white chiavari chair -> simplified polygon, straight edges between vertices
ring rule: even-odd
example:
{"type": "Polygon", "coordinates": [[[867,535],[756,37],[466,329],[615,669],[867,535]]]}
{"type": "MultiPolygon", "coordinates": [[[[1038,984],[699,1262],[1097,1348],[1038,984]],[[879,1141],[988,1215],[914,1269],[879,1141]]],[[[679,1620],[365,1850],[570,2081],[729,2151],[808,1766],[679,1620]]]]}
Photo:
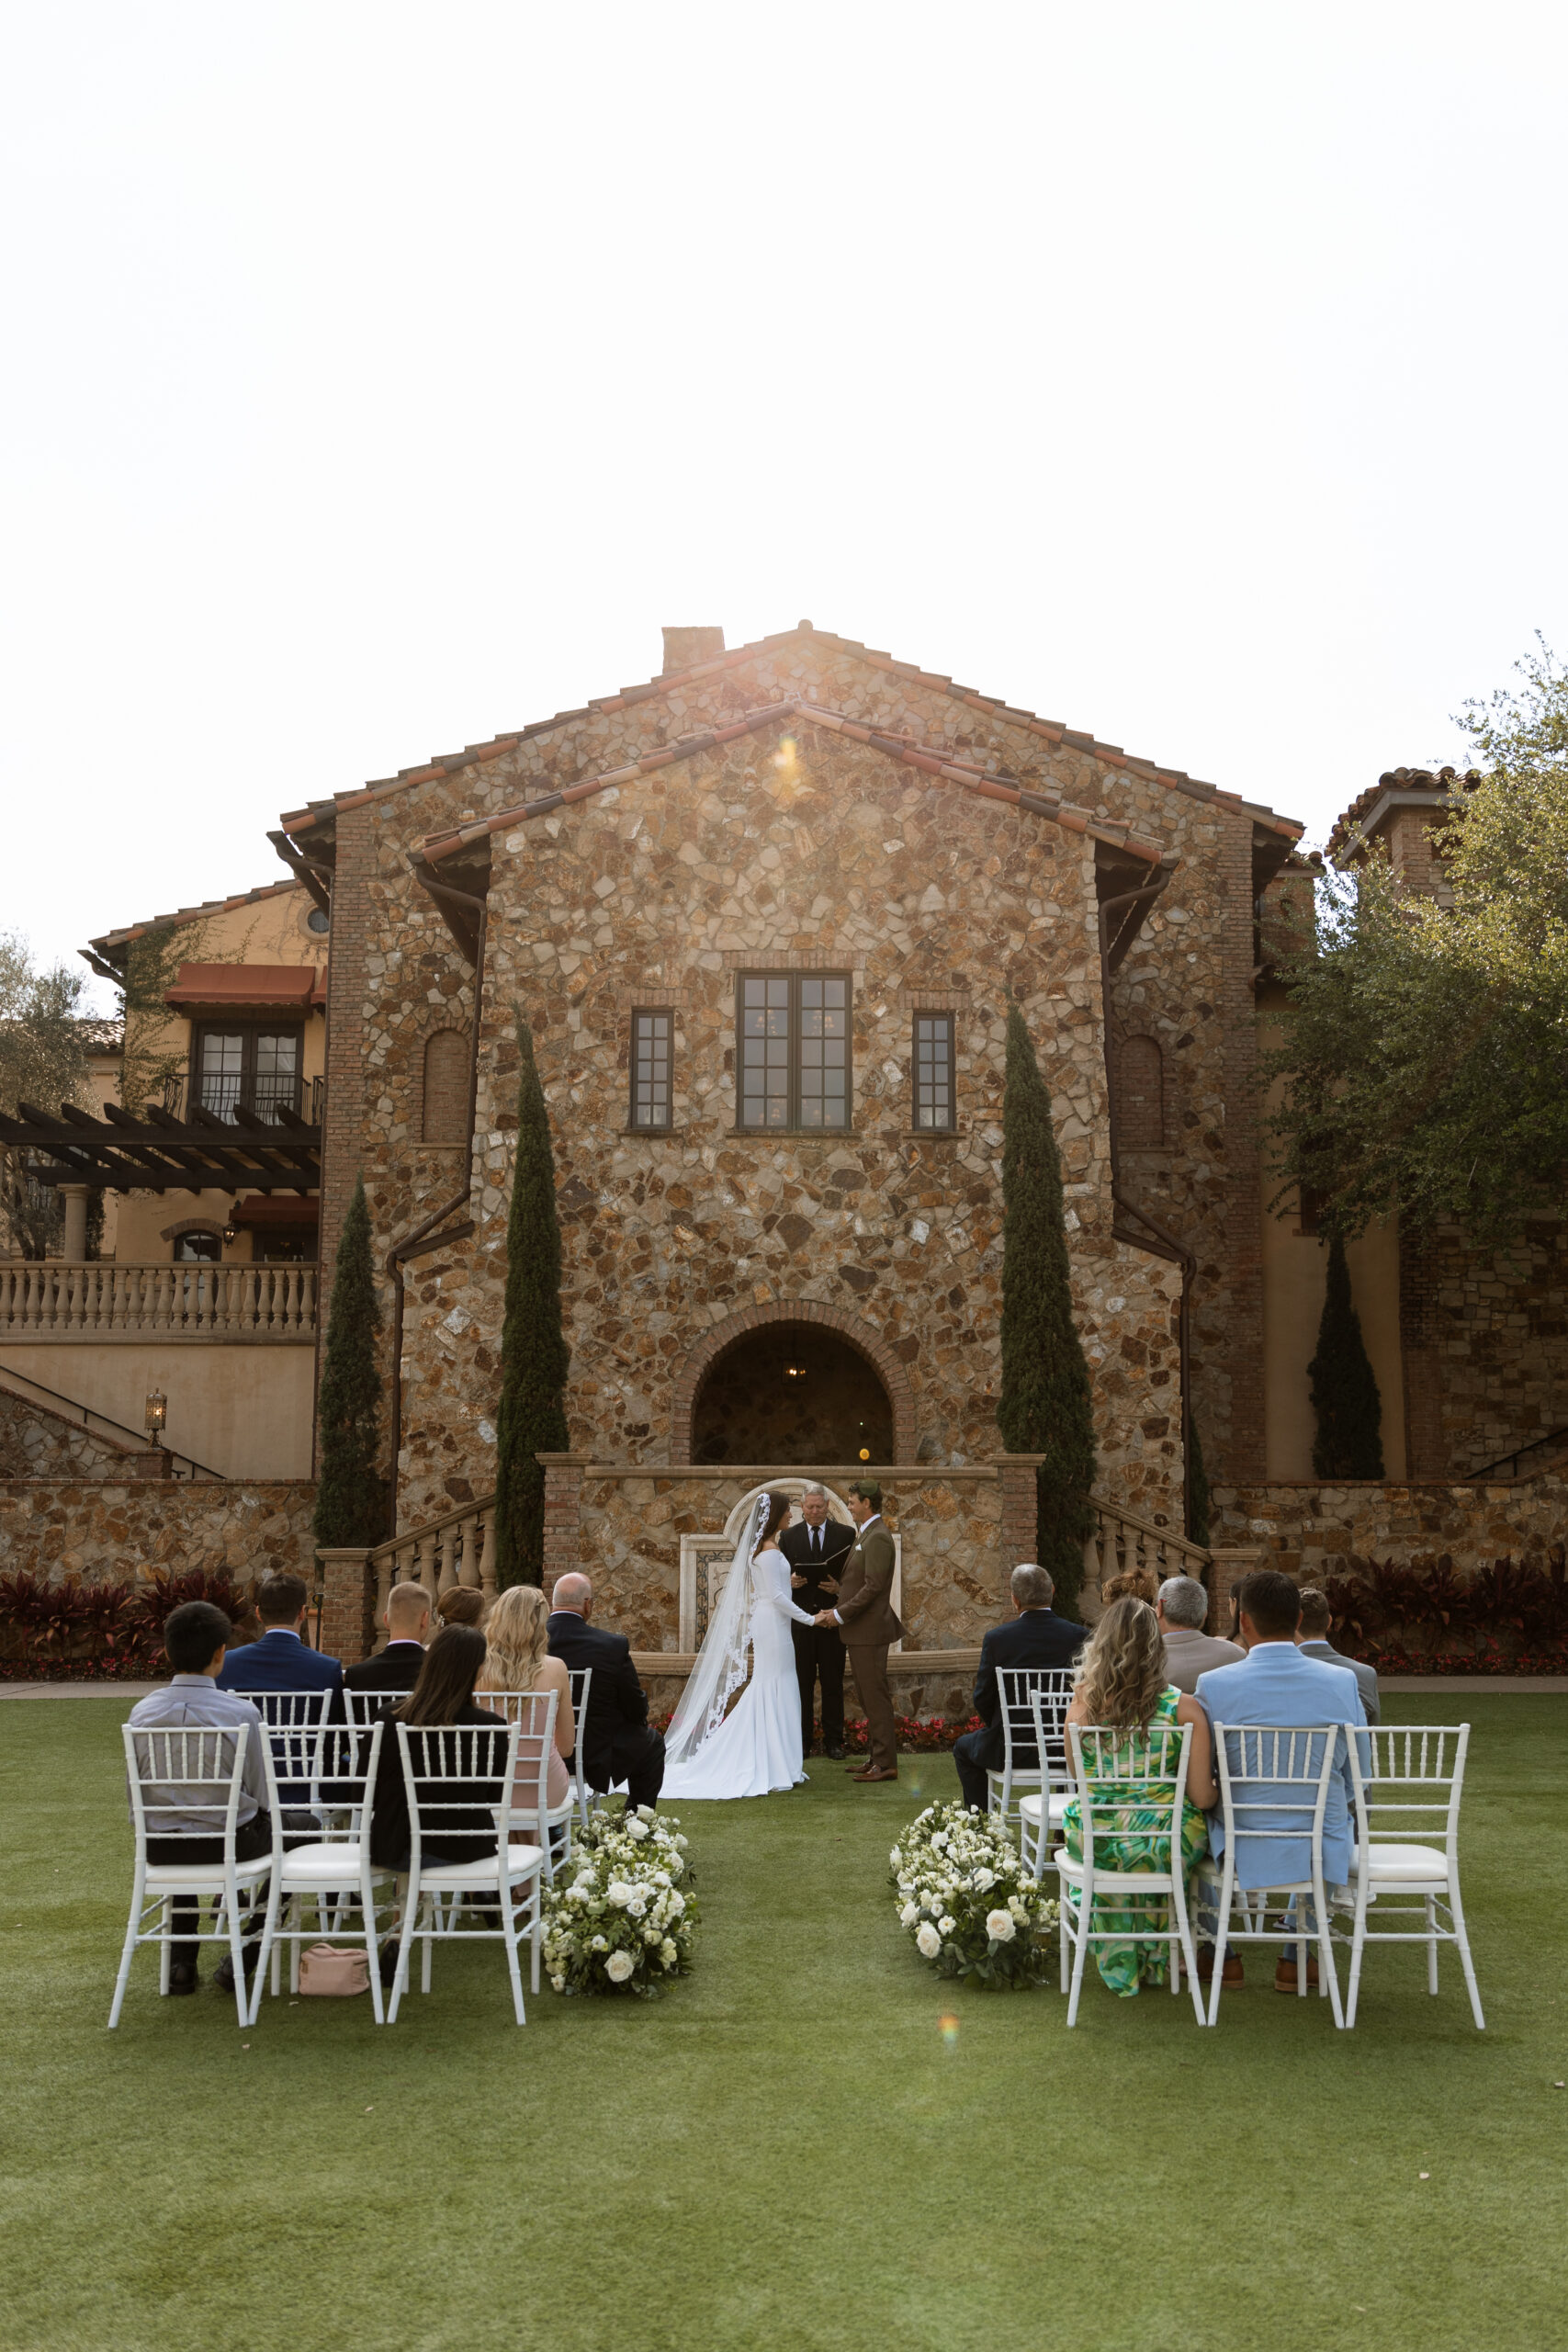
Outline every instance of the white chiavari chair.
{"type": "Polygon", "coordinates": [[[273,1869],[273,1853],[250,1861],[236,1859],[235,1845],[245,1756],[246,1726],[171,1727],[122,1725],[135,1838],[133,1888],[129,1919],[108,2023],[118,2027],[135,1950],[149,1941],[161,1948],[160,1994],[170,1992],[171,1945],[216,1941],[227,1945],[233,1968],[237,2021],[243,2029],[252,2020],[243,1958],[243,1910],[253,1905],[273,1869]],[[149,1838],[222,1839],[222,1860],[151,1863],[147,1850],[149,1838]],[[216,1904],[211,1928],[202,1930],[197,1905],[203,1897],[216,1904]],[[191,1898],[188,1912],[175,1920],[173,1905],[175,1896],[191,1898]]]}
{"type": "Polygon", "coordinates": [[[1062,1989],[1069,1995],[1067,2025],[1075,2025],[1086,1960],[1092,1944],[1128,1940],[1129,1928],[1094,1926],[1094,1905],[1102,1898],[1108,1908],[1164,1899],[1168,1925],[1162,1928],[1152,1912],[1130,1932],[1140,1942],[1167,1941],[1170,1948],[1170,1990],[1178,1996],[1184,1965],[1199,2025],[1204,2022],[1181,1859],[1181,1826],[1191,1739],[1191,1725],[1156,1725],[1144,1730],[1067,1725],[1066,1745],[1079,1805],[1082,1855],[1076,1860],[1060,1846],[1051,1857],[1060,1880],[1059,1931],[1062,1989]],[[1122,1871],[1102,1859],[1111,1840],[1127,1834],[1125,1815],[1134,1808],[1144,1818],[1135,1834],[1167,1851],[1168,1869],[1122,1871]]]}
{"type": "Polygon", "coordinates": [[[1457,1949],[1476,2029],[1484,2030],[1459,1883],[1458,1827],[1470,1732],[1468,1724],[1377,1726],[1350,1743],[1350,1760],[1359,1836],[1351,1868],[1355,1900],[1346,2011],[1346,2025],[1355,2025],[1363,1959],[1368,1943],[1417,1942],[1427,1946],[1429,1994],[1438,1992],[1438,1946],[1446,1941],[1457,1949]],[[1378,1906],[1375,1926],[1368,1917],[1372,1905],[1378,1906]]]}

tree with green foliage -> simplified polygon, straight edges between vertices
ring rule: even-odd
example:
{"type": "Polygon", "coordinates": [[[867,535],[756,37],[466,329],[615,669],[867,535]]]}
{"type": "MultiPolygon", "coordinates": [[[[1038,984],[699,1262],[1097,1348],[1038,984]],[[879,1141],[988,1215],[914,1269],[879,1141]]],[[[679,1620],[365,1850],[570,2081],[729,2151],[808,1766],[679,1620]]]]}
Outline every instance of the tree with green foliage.
{"type": "Polygon", "coordinates": [[[520,1059],[517,1139],[508,1227],[501,1396],[497,1417],[497,1477],[493,1528],[497,1585],[543,1582],[545,1471],[537,1457],[540,1452],[564,1452],[570,1445],[563,1395],[570,1357],[562,1327],[560,1291],[562,1253],[549,1120],[527,1023],[519,1012],[516,1026],[520,1059]]]}
{"type": "Polygon", "coordinates": [[[313,1525],[317,1543],[325,1547],[371,1546],[384,1539],[388,1484],[378,1469],[382,1385],[377,1356],[380,1315],[373,1280],[370,1218],[362,1177],[344,1217],[337,1252],[319,1401],[320,1442],[318,1486],[313,1525]]]}
{"type": "Polygon", "coordinates": [[[1303,923],[1277,960],[1290,990],[1281,1045],[1261,1059],[1264,1082],[1278,1081],[1277,1106],[1266,1120],[1279,1145],[1277,1172],[1289,1187],[1310,1186],[1348,1240],[1394,1212],[1406,1231],[1454,1219],[1481,1242],[1506,1241],[1530,1215],[1562,1215],[1568,1204],[1568,671],[1545,647],[1517,666],[1524,683],[1460,714],[1481,765],[1455,783],[1455,804],[1432,839],[1442,864],[1442,899],[1409,891],[1378,846],[1317,885],[1315,919],[1303,923]]]}
{"type": "MultiPolygon", "coordinates": [[[[16,933],[0,934],[0,1111],[14,1115],[24,1101],[56,1117],[64,1102],[85,1106],[89,1097],[86,1044],[95,1024],[82,1008],[87,976],[61,964],[46,969],[35,963],[27,942],[16,933]]],[[[60,1248],[64,1226],[59,1191],[34,1174],[35,1155],[21,1147],[0,1151],[0,1252],[39,1261],[60,1248]]],[[[100,1227],[102,1194],[95,1194],[100,1227]]]]}
{"type": "Polygon", "coordinates": [[[1316,1352],[1308,1367],[1312,1402],[1316,1422],[1313,1455],[1314,1476],[1329,1479],[1382,1479],[1384,1473],[1381,1433],[1382,1402],[1354,1305],[1343,1238],[1336,1229],[1329,1238],[1325,1296],[1318,1333],[1316,1352]]]}
{"type": "Polygon", "coordinates": [[[1036,1559],[1055,1579],[1057,1610],[1071,1616],[1081,1583],[1084,1542],[1095,1524],[1089,1496],[1096,1477],[1096,1459],[1089,1374],[1073,1317],[1060,1160],[1049,1098],[1021,1011],[1013,1004],[1008,1013],[1003,1117],[1003,1250],[1001,1329],[1001,1392],[996,1419],[1007,1450],[1045,1456],[1037,1475],[1036,1559]]]}
{"type": "Polygon", "coordinates": [[[1211,1494],[1196,1418],[1190,1411],[1187,1423],[1186,1455],[1186,1535],[1189,1542],[1208,1547],[1210,1538],[1211,1494]]]}

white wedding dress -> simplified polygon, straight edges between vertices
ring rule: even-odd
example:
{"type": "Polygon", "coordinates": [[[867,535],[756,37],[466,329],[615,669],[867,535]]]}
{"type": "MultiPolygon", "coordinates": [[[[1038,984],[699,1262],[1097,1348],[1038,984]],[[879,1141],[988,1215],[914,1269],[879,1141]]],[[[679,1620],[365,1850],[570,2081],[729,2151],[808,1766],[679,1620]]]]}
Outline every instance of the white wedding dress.
{"type": "Polygon", "coordinates": [[[791,1600],[790,1566],[780,1550],[770,1547],[752,1558],[749,1574],[739,1556],[730,1572],[740,1591],[729,1592],[703,1647],[728,1651],[729,1675],[716,1679],[715,1659],[700,1657],[693,1685],[705,1673],[706,1694],[694,1690],[683,1737],[681,1709],[670,1727],[675,1752],[667,1765],[660,1796],[663,1799],[725,1800],[761,1795],[805,1781],[801,1705],[790,1623],[811,1624],[814,1619],[791,1600]],[[749,1633],[752,1672],[743,1694],[728,1714],[722,1713],[728,1690],[738,1685],[749,1633]]]}

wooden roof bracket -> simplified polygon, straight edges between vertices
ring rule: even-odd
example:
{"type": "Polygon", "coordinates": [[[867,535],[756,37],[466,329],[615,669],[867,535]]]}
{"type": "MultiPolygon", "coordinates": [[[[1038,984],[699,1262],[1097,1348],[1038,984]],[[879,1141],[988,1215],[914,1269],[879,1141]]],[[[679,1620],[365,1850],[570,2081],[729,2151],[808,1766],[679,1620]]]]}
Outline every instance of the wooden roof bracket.
{"type": "Polygon", "coordinates": [[[280,859],[304,886],[316,906],[324,913],[331,915],[331,893],[335,868],[331,861],[310,855],[299,850],[285,831],[272,829],[267,835],[280,859]]]}

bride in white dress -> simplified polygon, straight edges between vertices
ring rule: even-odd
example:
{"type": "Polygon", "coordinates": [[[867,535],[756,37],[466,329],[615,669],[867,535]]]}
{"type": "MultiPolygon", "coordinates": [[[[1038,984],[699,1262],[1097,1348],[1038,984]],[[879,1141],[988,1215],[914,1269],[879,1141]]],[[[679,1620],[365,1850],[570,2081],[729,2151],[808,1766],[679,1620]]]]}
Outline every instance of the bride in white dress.
{"type": "Polygon", "coordinates": [[[802,1717],[790,1623],[811,1624],[815,1620],[791,1600],[791,1570],[775,1540],[790,1516],[791,1499],[784,1494],[763,1492],[750,1511],[728,1576],[682,1697],[665,1734],[666,1763],[660,1799],[728,1800],[765,1794],[804,1781],[802,1717]],[[748,1646],[751,1654],[750,1681],[728,1715],[728,1702],[745,1679],[748,1646]]]}

